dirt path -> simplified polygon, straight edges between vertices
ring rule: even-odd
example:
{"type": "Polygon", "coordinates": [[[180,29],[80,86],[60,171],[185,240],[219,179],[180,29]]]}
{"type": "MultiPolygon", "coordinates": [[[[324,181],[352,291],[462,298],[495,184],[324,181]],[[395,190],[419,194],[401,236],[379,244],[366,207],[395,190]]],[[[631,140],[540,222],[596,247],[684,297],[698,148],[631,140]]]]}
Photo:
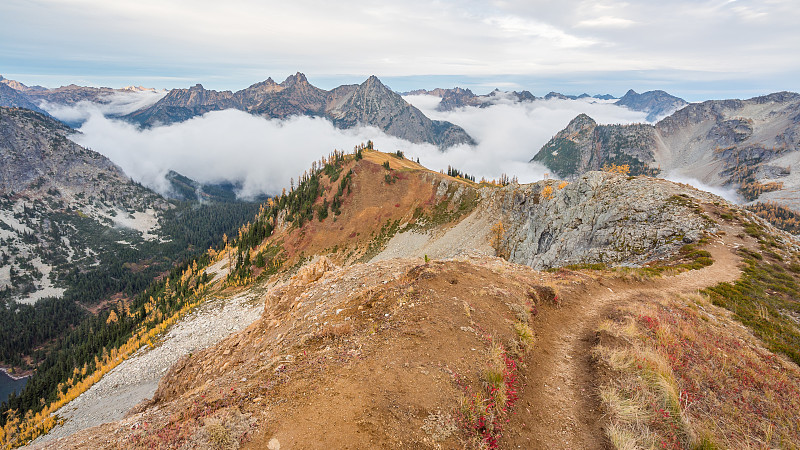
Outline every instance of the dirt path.
{"type": "Polygon", "coordinates": [[[745,243],[735,235],[740,231],[733,229],[725,229],[725,236],[715,238],[704,248],[712,254],[715,263],[705,268],[647,282],[603,281],[599,285],[568,296],[563,307],[543,312],[534,321],[537,338],[536,348],[527,359],[527,377],[522,380],[526,384],[508,428],[516,432],[505,435],[501,447],[533,449],[601,449],[607,446],[602,427],[602,414],[599,401],[596,397],[593,364],[590,354],[598,324],[613,305],[666,294],[687,294],[718,283],[738,279],[740,272],[735,249],[745,243]]]}

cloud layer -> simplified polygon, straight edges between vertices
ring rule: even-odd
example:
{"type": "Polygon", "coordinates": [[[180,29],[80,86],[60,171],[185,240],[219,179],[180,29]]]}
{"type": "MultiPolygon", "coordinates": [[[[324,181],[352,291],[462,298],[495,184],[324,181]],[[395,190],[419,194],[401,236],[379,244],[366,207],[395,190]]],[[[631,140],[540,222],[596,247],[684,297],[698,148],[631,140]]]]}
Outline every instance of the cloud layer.
{"type": "Polygon", "coordinates": [[[44,101],[39,106],[58,119],[67,123],[83,123],[93,115],[116,116],[122,116],[152,105],[165,96],[168,91],[144,91],[118,92],[102,98],[102,102],[81,101],[72,106],[44,101]]]}
{"type": "Polygon", "coordinates": [[[70,108],[63,107],[49,111],[57,117],[82,118],[85,122],[73,140],[110,158],[134,179],[165,194],[170,187],[163,177],[170,169],[202,182],[234,181],[242,184],[242,196],[278,193],[316,160],[336,149],[350,151],[357,144],[373,139],[378,149],[388,152],[399,150],[434,170],[446,170],[448,164],[478,178],[498,178],[502,173],[518,177],[521,182],[531,182],[541,179],[548,169],[528,162],[548,140],[580,112],[587,113],[601,123],[630,123],[644,120],[644,114],[602,102],[552,100],[523,103],[504,102],[487,108],[465,108],[445,113],[434,111],[439,99],[431,96],[415,96],[406,98],[433,118],[451,121],[461,126],[479,142],[476,146],[460,145],[443,152],[434,146],[414,144],[389,136],[374,128],[362,127],[346,130],[337,129],[326,119],[299,116],[284,120],[270,120],[234,110],[213,112],[173,125],[143,129],[122,121],[106,117],[102,111],[124,111],[123,106],[108,107],[82,103],[70,108]]]}

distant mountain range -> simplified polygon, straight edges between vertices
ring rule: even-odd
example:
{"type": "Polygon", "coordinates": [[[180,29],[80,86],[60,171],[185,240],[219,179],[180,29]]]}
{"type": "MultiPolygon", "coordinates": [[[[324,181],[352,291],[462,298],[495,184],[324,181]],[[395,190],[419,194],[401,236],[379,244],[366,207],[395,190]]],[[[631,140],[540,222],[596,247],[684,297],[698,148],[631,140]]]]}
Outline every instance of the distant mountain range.
{"type": "MultiPolygon", "coordinates": [[[[390,135],[416,143],[428,143],[444,148],[460,144],[474,144],[474,140],[460,127],[449,122],[431,120],[415,107],[404,100],[400,95],[432,95],[442,98],[436,110],[449,111],[468,106],[484,108],[502,102],[531,102],[539,100],[579,100],[590,98],[607,101],[615,98],[609,94],[596,95],[582,94],[577,96],[551,92],[540,98],[525,90],[504,92],[497,89],[485,95],[476,95],[471,90],[462,88],[419,90],[398,94],[387,87],[374,75],[359,85],[343,85],[328,91],[316,87],[309,83],[304,74],[298,72],[279,84],[270,78],[237,92],[208,90],[199,84],[187,89],[172,89],[156,103],[123,116],[123,119],[146,127],[176,123],[213,111],[236,109],[264,117],[281,119],[298,115],[328,118],[337,127],[345,129],[360,125],[375,126],[390,135]]],[[[38,86],[30,86],[0,77],[0,106],[22,107],[41,112],[40,105],[44,101],[56,104],[73,105],[82,101],[105,103],[114,94],[136,91],[153,90],[134,86],[121,89],[86,87],[72,85],[49,89],[38,86]]],[[[661,91],[652,91],[639,94],[632,90],[615,103],[633,110],[647,112],[650,122],[688,104],[685,101],[661,91]]]]}
{"type": "Polygon", "coordinates": [[[621,98],[614,104],[626,107],[632,110],[645,112],[649,113],[645,120],[652,122],[668,115],[682,108],[689,104],[685,100],[671,95],[664,91],[660,90],[650,91],[640,94],[631,89],[621,98]]]}
{"type": "MultiPolygon", "coordinates": [[[[613,125],[599,125],[585,114],[579,115],[540,150],[532,160],[542,162],[560,177],[570,177],[611,164],[630,166],[632,174],[677,174],[696,179],[713,186],[729,186],[737,189],[746,200],[772,200],[800,210],[800,178],[793,172],[800,159],[800,93],[781,92],[745,100],[713,100],[686,106],[655,124],[613,125]]],[[[631,99],[636,99],[636,95],[625,95],[631,99]]]]}
{"type": "MultiPolygon", "coordinates": [[[[429,95],[438,97],[442,99],[437,107],[437,111],[447,111],[468,106],[484,108],[504,101],[521,102],[530,102],[540,100],[573,100],[594,99],[608,101],[616,98],[609,94],[602,94],[591,96],[586,93],[579,95],[567,95],[556,92],[550,92],[543,97],[537,97],[526,90],[505,92],[497,89],[485,95],[476,95],[470,90],[457,87],[452,89],[446,89],[438,88],[431,90],[420,89],[403,93],[403,95],[429,95]]],[[[625,95],[614,103],[632,110],[648,113],[646,120],[652,122],[673,112],[687,105],[686,101],[660,90],[650,91],[640,94],[630,89],[625,95]]]]}
{"type": "Polygon", "coordinates": [[[271,78],[236,92],[207,90],[200,84],[188,89],[175,89],[154,105],[127,115],[126,119],[147,126],[179,122],[212,111],[227,109],[237,109],[268,118],[283,118],[298,115],[326,117],[338,128],[351,128],[359,124],[377,127],[390,135],[416,143],[430,143],[444,148],[459,144],[473,144],[473,140],[463,129],[448,122],[430,120],[424,114],[386,86],[374,75],[359,85],[344,85],[327,92],[310,84],[301,72],[288,77],[283,83],[276,83],[271,78]]]}

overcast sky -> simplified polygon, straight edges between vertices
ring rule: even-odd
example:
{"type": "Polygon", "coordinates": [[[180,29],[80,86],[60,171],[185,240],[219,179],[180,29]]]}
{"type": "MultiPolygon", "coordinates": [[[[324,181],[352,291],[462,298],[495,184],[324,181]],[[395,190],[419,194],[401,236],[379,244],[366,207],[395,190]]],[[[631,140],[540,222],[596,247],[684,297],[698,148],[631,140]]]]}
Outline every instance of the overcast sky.
{"type": "Polygon", "coordinates": [[[481,94],[493,89],[527,89],[540,96],[554,89],[569,94],[608,92],[618,96],[628,90],[664,89],[689,100],[750,96],[781,90],[800,91],[800,10],[796,0],[645,0],[621,2],[599,0],[419,1],[388,2],[347,0],[330,1],[158,0],[117,1],[99,0],[1,0],[0,11],[0,74],[25,83],[52,87],[70,83],[119,87],[134,84],[160,88],[186,87],[200,82],[208,88],[237,90],[270,76],[279,81],[295,71],[305,72],[313,84],[325,88],[361,81],[373,73],[395,89],[465,86],[481,94]]]}

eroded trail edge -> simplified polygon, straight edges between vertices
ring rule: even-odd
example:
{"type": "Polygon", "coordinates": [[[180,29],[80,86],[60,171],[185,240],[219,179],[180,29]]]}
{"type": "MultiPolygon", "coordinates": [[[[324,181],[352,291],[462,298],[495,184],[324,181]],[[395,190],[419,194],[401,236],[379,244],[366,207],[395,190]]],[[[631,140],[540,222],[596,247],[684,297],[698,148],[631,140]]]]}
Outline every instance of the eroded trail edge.
{"type": "Polygon", "coordinates": [[[536,349],[526,358],[529,369],[522,381],[526,384],[508,430],[515,430],[504,438],[503,447],[536,449],[561,448],[601,449],[608,446],[602,428],[603,422],[602,411],[596,395],[594,368],[591,353],[598,324],[612,306],[659,296],[689,294],[718,283],[735,281],[740,275],[739,261],[736,250],[746,242],[737,236],[738,230],[732,227],[722,227],[723,233],[711,236],[711,242],[704,247],[712,256],[714,263],[707,267],[649,281],[601,280],[567,295],[561,308],[543,311],[536,319],[534,327],[537,334],[536,349]]]}

